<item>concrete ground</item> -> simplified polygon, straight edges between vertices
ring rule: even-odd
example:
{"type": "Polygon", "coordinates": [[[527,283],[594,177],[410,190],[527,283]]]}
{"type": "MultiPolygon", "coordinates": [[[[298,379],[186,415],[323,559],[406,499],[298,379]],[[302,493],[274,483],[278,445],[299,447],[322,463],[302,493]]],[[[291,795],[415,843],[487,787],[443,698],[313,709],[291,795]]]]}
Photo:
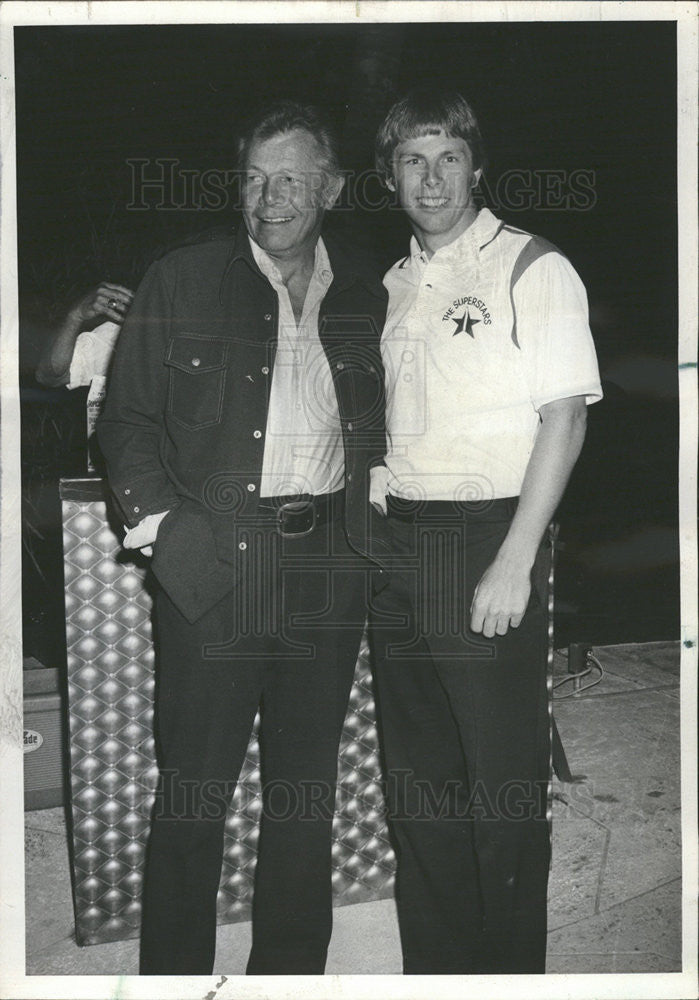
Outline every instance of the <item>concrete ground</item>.
{"type": "MultiPolygon", "coordinates": [[[[547,970],[552,973],[663,972],[681,971],[681,854],[680,845],[679,642],[595,648],[594,653],[604,669],[603,681],[578,695],[555,700],[555,713],[575,783],[554,785],[554,826],[547,970]]],[[[75,943],[64,812],[59,808],[25,813],[26,849],[26,938],[28,975],[131,975],[138,970],[138,941],[131,940],[80,948],[75,943]]],[[[327,974],[389,974],[401,972],[399,938],[393,899],[336,908],[327,974]]],[[[250,923],[219,926],[215,972],[229,976],[243,974],[250,941],[250,923]]],[[[566,658],[556,654],[556,681],[565,677],[566,658]]],[[[570,682],[557,687],[558,697],[572,690],[570,682]]]]}

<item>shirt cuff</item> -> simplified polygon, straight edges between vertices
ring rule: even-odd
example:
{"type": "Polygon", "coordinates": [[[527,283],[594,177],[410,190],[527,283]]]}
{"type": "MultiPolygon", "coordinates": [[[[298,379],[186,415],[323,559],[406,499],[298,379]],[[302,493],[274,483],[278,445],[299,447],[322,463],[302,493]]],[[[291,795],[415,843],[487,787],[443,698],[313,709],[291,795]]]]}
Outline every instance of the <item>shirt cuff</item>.
{"type": "Polygon", "coordinates": [[[155,542],[160,524],[161,522],[170,511],[166,510],[155,514],[148,515],[144,518],[135,526],[129,529],[127,528],[123,543],[124,548],[130,549],[141,548],[145,546],[151,545],[155,542]]]}
{"type": "Polygon", "coordinates": [[[579,386],[571,386],[566,389],[553,390],[543,393],[532,399],[532,402],[537,412],[546,404],[561,399],[570,398],[576,396],[584,396],[586,405],[591,405],[603,398],[603,393],[600,383],[594,384],[589,383],[579,386]]]}

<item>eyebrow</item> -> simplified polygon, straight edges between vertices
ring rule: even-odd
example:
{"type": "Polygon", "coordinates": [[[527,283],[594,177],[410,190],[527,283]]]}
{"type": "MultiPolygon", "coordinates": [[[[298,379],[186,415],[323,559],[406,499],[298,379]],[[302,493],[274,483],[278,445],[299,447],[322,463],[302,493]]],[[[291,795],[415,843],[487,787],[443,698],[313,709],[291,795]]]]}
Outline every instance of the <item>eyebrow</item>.
{"type": "MultiPolygon", "coordinates": [[[[271,174],[288,174],[303,175],[305,172],[298,167],[281,164],[271,174]]],[[[245,167],[245,172],[249,172],[254,171],[264,174],[268,173],[265,169],[254,164],[250,164],[245,167]]],[[[320,173],[322,171],[319,170],[314,172],[320,173]]]]}
{"type": "MultiPolygon", "coordinates": [[[[400,160],[407,157],[425,158],[425,154],[422,152],[408,150],[397,155],[400,160]]],[[[439,155],[462,155],[463,151],[456,148],[450,148],[440,151],[439,155]]]]}

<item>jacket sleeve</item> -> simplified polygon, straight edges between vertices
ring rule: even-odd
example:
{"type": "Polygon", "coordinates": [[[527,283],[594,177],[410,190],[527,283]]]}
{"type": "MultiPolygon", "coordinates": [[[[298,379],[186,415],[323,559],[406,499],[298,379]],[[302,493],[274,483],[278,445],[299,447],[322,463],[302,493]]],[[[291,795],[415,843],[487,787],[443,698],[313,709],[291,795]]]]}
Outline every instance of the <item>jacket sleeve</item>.
{"type": "Polygon", "coordinates": [[[166,262],[158,262],[150,268],[139,288],[121,331],[111,369],[104,411],[97,425],[98,440],[106,461],[109,485],[125,523],[132,528],[148,514],[160,512],[178,505],[179,499],[163,465],[161,449],[167,400],[168,376],[164,362],[170,331],[172,306],[166,262]]]}

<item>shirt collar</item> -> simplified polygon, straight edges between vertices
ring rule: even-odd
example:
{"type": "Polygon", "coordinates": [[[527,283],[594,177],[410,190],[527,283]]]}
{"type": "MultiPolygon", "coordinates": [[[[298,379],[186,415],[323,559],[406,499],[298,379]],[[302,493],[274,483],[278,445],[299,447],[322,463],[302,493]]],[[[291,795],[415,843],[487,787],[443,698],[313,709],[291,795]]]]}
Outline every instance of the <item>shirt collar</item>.
{"type": "MultiPolygon", "coordinates": [[[[275,262],[248,234],[248,238],[252,255],[260,271],[271,283],[278,284],[282,283],[280,272],[275,262]]],[[[320,236],[315,248],[314,265],[314,277],[327,287],[332,283],[333,275],[328,254],[323,240],[320,236]]]]}
{"type": "MultiPolygon", "coordinates": [[[[358,282],[362,284],[367,291],[382,302],[386,301],[386,294],[377,269],[367,262],[365,253],[357,250],[333,237],[331,233],[326,235],[325,239],[318,239],[330,262],[329,269],[332,273],[332,283],[328,289],[328,294],[346,289],[358,282]]],[[[235,230],[234,245],[223,272],[219,290],[219,303],[223,303],[224,285],[237,261],[242,260],[257,273],[262,273],[252,253],[252,243],[243,224],[235,230]]]]}
{"type": "MultiPolygon", "coordinates": [[[[486,206],[480,209],[473,223],[453,241],[436,251],[432,259],[438,256],[445,258],[455,255],[460,257],[465,252],[472,251],[479,252],[493,240],[504,224],[486,206]]],[[[411,236],[409,260],[414,264],[425,264],[429,261],[426,254],[421,248],[415,236],[411,236]]]]}
{"type": "Polygon", "coordinates": [[[482,207],[479,212],[471,227],[466,232],[471,232],[473,241],[477,249],[480,251],[492,241],[503,226],[505,224],[495,216],[487,207],[482,207]]]}
{"type": "Polygon", "coordinates": [[[415,236],[413,235],[410,240],[410,248],[409,256],[412,263],[417,264],[425,264],[429,261],[426,253],[420,246],[415,236]]]}

